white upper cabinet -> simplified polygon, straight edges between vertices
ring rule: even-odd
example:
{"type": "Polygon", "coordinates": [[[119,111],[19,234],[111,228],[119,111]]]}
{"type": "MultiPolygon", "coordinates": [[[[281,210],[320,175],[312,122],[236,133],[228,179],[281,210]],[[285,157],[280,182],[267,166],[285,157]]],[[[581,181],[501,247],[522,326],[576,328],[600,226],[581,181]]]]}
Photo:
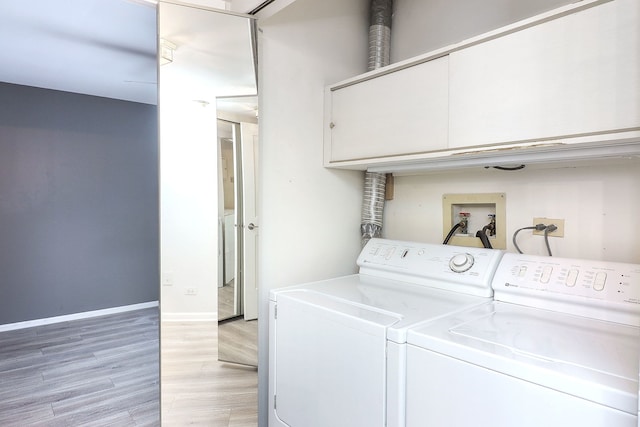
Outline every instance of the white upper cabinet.
{"type": "Polygon", "coordinates": [[[324,166],[392,172],[506,164],[614,158],[640,154],[640,0],[584,0],[439,50],[371,72],[330,87],[326,90],[324,166]]]}
{"type": "Polygon", "coordinates": [[[519,142],[552,140],[638,129],[640,125],[640,34],[638,0],[615,0],[564,16],[454,52],[450,53],[450,109],[449,147],[454,148],[519,142]]]}
{"type": "Polygon", "coordinates": [[[325,163],[328,167],[332,162],[353,161],[399,155],[404,155],[446,149],[448,137],[448,56],[439,58],[366,80],[341,84],[327,89],[326,99],[327,105],[325,124],[325,163]]]}

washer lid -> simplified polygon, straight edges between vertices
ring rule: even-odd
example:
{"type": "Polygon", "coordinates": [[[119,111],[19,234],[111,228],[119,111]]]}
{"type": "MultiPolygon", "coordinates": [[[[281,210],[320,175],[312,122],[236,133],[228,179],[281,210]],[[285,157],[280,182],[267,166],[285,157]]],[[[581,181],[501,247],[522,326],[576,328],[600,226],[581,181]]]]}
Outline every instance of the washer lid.
{"type": "Polygon", "coordinates": [[[518,378],[634,414],[638,413],[638,359],[640,352],[640,328],[512,304],[496,302],[454,314],[409,331],[407,339],[408,343],[444,354],[518,378]]]}

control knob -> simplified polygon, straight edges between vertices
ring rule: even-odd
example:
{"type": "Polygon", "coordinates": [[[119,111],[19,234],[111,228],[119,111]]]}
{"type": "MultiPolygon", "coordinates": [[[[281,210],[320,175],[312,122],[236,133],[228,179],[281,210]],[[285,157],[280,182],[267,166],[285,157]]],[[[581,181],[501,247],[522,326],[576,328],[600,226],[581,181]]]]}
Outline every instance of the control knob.
{"type": "Polygon", "coordinates": [[[452,257],[449,262],[450,269],[455,272],[460,273],[464,272],[468,270],[472,267],[474,263],[474,259],[472,255],[468,253],[459,254],[452,257]]]}

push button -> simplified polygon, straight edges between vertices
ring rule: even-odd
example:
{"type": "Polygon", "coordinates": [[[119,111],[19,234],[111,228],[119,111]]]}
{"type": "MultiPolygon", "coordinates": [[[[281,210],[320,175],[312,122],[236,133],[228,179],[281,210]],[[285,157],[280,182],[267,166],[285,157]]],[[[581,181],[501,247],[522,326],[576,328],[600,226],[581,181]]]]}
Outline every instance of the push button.
{"type": "Polygon", "coordinates": [[[392,248],[388,248],[385,252],[384,257],[386,260],[390,260],[394,254],[396,249],[395,247],[390,247],[392,248]]]}
{"type": "Polygon", "coordinates": [[[518,277],[523,277],[525,276],[527,271],[527,267],[525,266],[521,266],[518,271],[518,277]]]}
{"type": "Polygon", "coordinates": [[[575,269],[569,270],[569,271],[565,282],[566,286],[571,287],[575,286],[579,272],[575,269]]]}
{"type": "Polygon", "coordinates": [[[593,289],[597,291],[601,291],[604,289],[607,275],[603,272],[600,272],[596,274],[594,281],[593,289]]]}

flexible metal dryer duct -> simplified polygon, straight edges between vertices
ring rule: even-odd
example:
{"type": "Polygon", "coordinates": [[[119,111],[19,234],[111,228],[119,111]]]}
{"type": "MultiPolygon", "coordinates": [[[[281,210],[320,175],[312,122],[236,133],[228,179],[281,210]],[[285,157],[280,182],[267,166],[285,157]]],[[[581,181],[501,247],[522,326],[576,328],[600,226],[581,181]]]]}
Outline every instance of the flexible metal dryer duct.
{"type": "MultiPolygon", "coordinates": [[[[393,0],[372,0],[370,10],[369,45],[369,52],[368,71],[390,64],[390,50],[391,22],[393,6],[393,0]]],[[[365,172],[363,202],[361,216],[361,241],[363,247],[372,237],[382,237],[383,214],[386,188],[386,175],[382,173],[365,172]]]]}
{"type": "Polygon", "coordinates": [[[365,174],[363,199],[361,217],[361,242],[363,247],[372,237],[382,237],[383,215],[385,198],[386,180],[386,175],[383,173],[378,173],[366,172],[365,174]]]}
{"type": "Polygon", "coordinates": [[[373,70],[390,64],[390,48],[391,24],[393,4],[393,0],[372,0],[370,10],[369,45],[369,54],[368,71],[373,70]]]}

